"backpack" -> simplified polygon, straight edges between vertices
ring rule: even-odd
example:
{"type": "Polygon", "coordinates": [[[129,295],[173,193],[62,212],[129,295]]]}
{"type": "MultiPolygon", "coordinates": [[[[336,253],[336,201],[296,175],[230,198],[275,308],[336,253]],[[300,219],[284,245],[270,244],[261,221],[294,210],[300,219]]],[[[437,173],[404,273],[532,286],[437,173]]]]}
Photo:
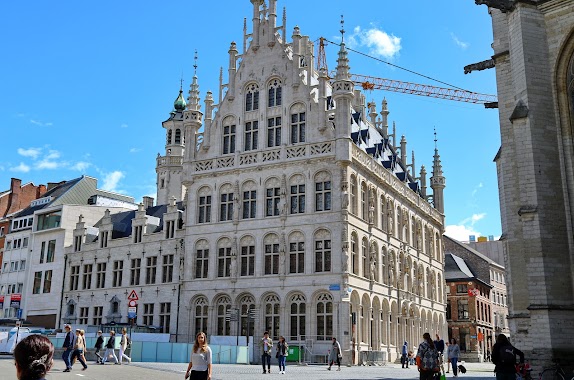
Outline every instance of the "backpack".
{"type": "Polygon", "coordinates": [[[499,348],[499,359],[501,364],[514,366],[516,363],[516,357],[514,351],[514,347],[512,346],[503,346],[499,348]]]}
{"type": "Polygon", "coordinates": [[[439,369],[438,352],[436,348],[432,348],[428,345],[427,348],[423,353],[421,359],[421,369],[424,371],[431,371],[438,372],[439,369]]]}

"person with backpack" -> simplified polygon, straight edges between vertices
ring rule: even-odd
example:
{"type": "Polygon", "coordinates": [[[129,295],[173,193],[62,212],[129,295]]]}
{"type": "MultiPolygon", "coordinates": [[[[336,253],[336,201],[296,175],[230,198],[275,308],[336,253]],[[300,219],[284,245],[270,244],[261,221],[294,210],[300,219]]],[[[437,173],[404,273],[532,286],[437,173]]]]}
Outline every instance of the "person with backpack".
{"type": "Polygon", "coordinates": [[[495,366],[494,372],[496,373],[496,380],[514,380],[516,377],[516,355],[520,356],[520,364],[524,363],[524,353],[513,346],[504,334],[499,334],[493,347],[491,358],[495,366]]]}
{"type": "Polygon", "coordinates": [[[460,355],[460,349],[456,339],[451,337],[451,341],[448,347],[448,357],[452,367],[454,377],[458,377],[458,358],[460,355]]]}
{"type": "Polygon", "coordinates": [[[432,339],[431,338],[430,334],[427,332],[423,334],[423,342],[419,345],[417,353],[416,360],[417,366],[420,373],[420,380],[432,380],[440,371],[440,367],[439,354],[432,339]]]}

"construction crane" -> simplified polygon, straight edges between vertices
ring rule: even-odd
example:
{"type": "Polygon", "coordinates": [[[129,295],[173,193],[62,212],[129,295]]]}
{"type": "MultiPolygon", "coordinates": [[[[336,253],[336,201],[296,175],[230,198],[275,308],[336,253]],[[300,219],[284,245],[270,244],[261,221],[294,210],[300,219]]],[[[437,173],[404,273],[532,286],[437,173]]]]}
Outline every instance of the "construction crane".
{"type": "MultiPolygon", "coordinates": [[[[425,84],[414,83],[391,79],[382,78],[358,74],[351,74],[351,80],[358,86],[362,87],[363,90],[386,90],[401,93],[458,101],[478,104],[482,104],[487,108],[498,108],[498,103],[497,96],[473,92],[461,89],[441,87],[425,84]]],[[[317,68],[324,68],[328,70],[325,50],[326,38],[320,37],[319,49],[317,57],[317,68]]],[[[334,78],[334,73],[330,73],[330,77],[334,78]]]]}

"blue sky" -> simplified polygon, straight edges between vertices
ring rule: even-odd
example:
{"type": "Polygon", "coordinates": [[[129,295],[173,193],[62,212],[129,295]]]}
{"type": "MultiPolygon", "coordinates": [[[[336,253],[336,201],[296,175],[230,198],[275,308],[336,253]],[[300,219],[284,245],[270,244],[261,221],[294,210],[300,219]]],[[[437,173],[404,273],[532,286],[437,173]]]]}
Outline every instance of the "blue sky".
{"type": "MultiPolygon", "coordinates": [[[[164,154],[165,135],[160,123],[167,118],[177,95],[182,74],[186,93],[193,73],[194,49],[198,51],[198,74],[202,101],[207,90],[212,90],[217,100],[219,69],[223,65],[226,82],[229,43],[235,40],[241,53],[244,17],[248,18],[248,33],[251,29],[252,6],[249,0],[224,0],[217,2],[182,1],[109,1],[91,2],[69,1],[51,2],[33,0],[22,3],[14,1],[0,3],[0,35],[2,55],[0,62],[0,125],[1,131],[0,190],[8,189],[11,176],[37,184],[72,179],[84,174],[97,177],[101,188],[131,195],[139,202],[144,195],[155,195],[155,158],[158,152],[164,154]]],[[[287,7],[287,32],[289,42],[295,24],[313,41],[322,36],[332,41],[339,38],[340,16],[344,14],[347,46],[381,59],[468,90],[489,94],[496,94],[494,69],[463,75],[465,65],[490,58],[492,38],[491,21],[485,6],[476,6],[472,0],[412,0],[408,2],[383,0],[325,1],[279,0],[277,22],[281,24],[282,7],[287,7]]],[[[376,101],[379,112],[382,99],[386,96],[390,113],[389,121],[397,124],[397,142],[405,134],[409,153],[415,151],[417,166],[425,165],[430,176],[434,146],[433,127],[437,129],[438,145],[446,178],[445,203],[447,234],[460,240],[467,240],[469,234],[501,235],[496,169],[493,160],[500,144],[497,110],[488,110],[478,105],[382,91],[367,92],[367,101],[376,101]]],[[[443,85],[374,60],[350,53],[351,72],[411,82],[443,85]]],[[[335,69],[337,46],[326,46],[329,70],[335,69]]]]}

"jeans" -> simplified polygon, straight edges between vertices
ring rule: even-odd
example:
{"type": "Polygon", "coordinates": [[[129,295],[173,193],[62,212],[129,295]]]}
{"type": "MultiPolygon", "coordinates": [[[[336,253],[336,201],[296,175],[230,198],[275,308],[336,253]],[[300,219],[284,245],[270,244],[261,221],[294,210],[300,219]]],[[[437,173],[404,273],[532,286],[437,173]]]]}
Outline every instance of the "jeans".
{"type": "Polygon", "coordinates": [[[71,361],[71,357],[73,349],[68,347],[68,348],[65,349],[62,355],[62,358],[65,364],[67,369],[71,369],[72,368],[71,361]]]}
{"type": "Polygon", "coordinates": [[[101,348],[96,348],[95,352],[96,358],[97,356],[97,361],[95,362],[100,363],[103,361],[103,357],[100,354],[101,348]]]}
{"type": "Polygon", "coordinates": [[[266,353],[262,354],[262,364],[264,372],[265,370],[265,363],[267,363],[267,368],[270,372],[270,366],[271,356],[269,353],[266,353]]]}
{"type": "MultiPolygon", "coordinates": [[[[80,362],[84,368],[84,369],[88,367],[87,366],[84,360],[83,355],[83,350],[81,349],[75,349],[72,354],[70,358],[70,361],[73,361],[74,358],[77,358],[80,362]]],[[[70,367],[71,369],[71,366],[70,367]]]]}
{"type": "Polygon", "coordinates": [[[279,371],[285,371],[285,367],[286,357],[285,355],[279,355],[278,357],[279,371]]]}
{"type": "Polygon", "coordinates": [[[405,366],[405,364],[407,369],[409,364],[409,359],[407,354],[402,354],[401,360],[402,368],[406,367],[405,366]]]}
{"type": "Polygon", "coordinates": [[[452,366],[453,373],[456,377],[458,373],[458,367],[457,363],[458,361],[458,357],[452,357],[454,358],[449,358],[450,361],[452,366]]]}

